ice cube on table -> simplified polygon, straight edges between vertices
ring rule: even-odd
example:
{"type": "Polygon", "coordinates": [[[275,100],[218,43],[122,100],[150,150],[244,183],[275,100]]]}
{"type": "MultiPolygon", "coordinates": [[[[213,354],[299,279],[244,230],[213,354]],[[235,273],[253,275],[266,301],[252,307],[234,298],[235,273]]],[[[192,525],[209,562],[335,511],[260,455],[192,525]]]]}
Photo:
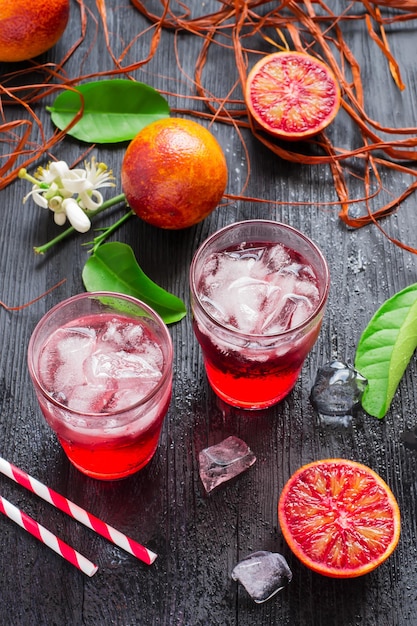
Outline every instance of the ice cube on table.
{"type": "Polygon", "coordinates": [[[350,421],[355,411],[359,404],[367,383],[366,379],[356,370],[351,366],[337,360],[327,363],[319,369],[310,396],[311,402],[321,418],[327,421],[331,420],[343,424],[350,421]]]}
{"type": "Polygon", "coordinates": [[[234,436],[230,436],[221,442],[202,450],[199,455],[199,473],[205,489],[208,494],[224,482],[236,477],[254,464],[256,460],[256,457],[246,443],[242,440],[234,436]]]}
{"type": "Polygon", "coordinates": [[[285,587],[292,579],[292,573],[284,556],[279,553],[274,553],[267,551],[258,551],[247,556],[235,566],[232,572],[232,576],[233,580],[240,582],[254,601],[257,603],[262,603],[268,600],[285,587]]]}

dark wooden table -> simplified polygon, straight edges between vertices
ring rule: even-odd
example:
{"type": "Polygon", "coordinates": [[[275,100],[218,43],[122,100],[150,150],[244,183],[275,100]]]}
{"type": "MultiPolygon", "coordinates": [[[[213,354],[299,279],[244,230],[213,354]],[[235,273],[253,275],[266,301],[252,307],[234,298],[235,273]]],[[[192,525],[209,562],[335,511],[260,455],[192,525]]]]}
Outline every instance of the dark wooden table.
{"type": "MultiPolygon", "coordinates": [[[[200,224],[184,231],[161,231],[132,218],[112,238],[131,245],[143,270],[155,281],[188,302],[188,268],[195,249],[211,232],[236,220],[264,217],[285,221],[306,233],[320,246],[328,260],[332,276],[330,296],[320,338],[306,362],[301,377],[291,395],[272,410],[250,413],[221,406],[208,386],[198,346],[192,332],[190,315],[170,328],[175,348],[175,383],[173,396],[156,456],[145,470],[122,482],[104,483],[86,478],[71,466],[40,413],[26,366],[28,339],[39,318],[55,303],[84,290],[81,275],[91,234],[74,236],[41,257],[31,250],[60,232],[49,213],[30,203],[21,205],[28,183],[17,180],[1,190],[0,300],[11,308],[27,303],[65,278],[64,284],[30,306],[17,310],[0,309],[0,455],[157,552],[159,557],[150,568],[0,475],[0,493],[98,564],[98,573],[89,579],[7,519],[0,518],[0,625],[5,626],[150,626],[247,626],[277,624],[293,626],[404,626],[417,623],[416,452],[404,446],[400,433],[417,424],[416,362],[413,357],[387,415],[382,421],[360,412],[348,427],[329,428],[320,423],[308,398],[318,367],[335,357],[352,363],[360,334],[379,305],[397,291],[417,281],[416,255],[393,244],[374,224],[358,230],[346,227],[338,217],[338,200],[329,166],[291,163],[272,153],[245,128],[241,128],[243,142],[234,126],[215,120],[210,127],[225,151],[229,168],[228,196],[236,196],[200,224]],[[301,464],[325,457],[345,457],[368,464],[388,482],[397,498],[402,512],[402,537],[392,557],[374,572],[359,579],[334,580],[311,573],[292,556],[281,535],[277,520],[277,499],[286,480],[301,464]],[[255,550],[280,551],[286,556],[294,575],[291,584],[271,601],[257,606],[230,576],[235,563],[255,550]],[[257,463],[238,480],[206,498],[198,475],[198,452],[232,434],[245,439],[257,456],[257,463]],[[242,191],[250,162],[248,187],[242,191]],[[242,193],[254,200],[238,200],[242,193]]],[[[344,22],[343,32],[360,64],[368,114],[384,126],[417,127],[416,21],[395,22],[386,28],[392,53],[399,64],[406,89],[401,92],[393,83],[386,58],[369,36],[363,18],[344,22]]],[[[154,58],[129,75],[162,91],[176,116],[189,110],[205,113],[200,122],[208,126],[211,118],[203,102],[194,98],[193,73],[202,39],[196,35],[165,28],[154,58]]],[[[60,43],[39,60],[57,64],[81,34],[80,8],[86,8],[86,37],[64,66],[69,78],[114,70],[95,1],[71,1],[71,21],[60,43]]],[[[152,24],[131,3],[107,1],[109,42],[116,53],[152,24]]],[[[204,69],[204,85],[218,97],[226,97],[235,63],[229,49],[214,49],[204,69]]],[[[416,248],[415,197],[411,196],[382,225],[390,236],[416,248]]],[[[360,144],[358,131],[342,111],[327,133],[333,145],[350,149],[360,144]]],[[[120,168],[126,144],[97,145],[91,154],[112,167],[120,193],[120,168]]],[[[413,179],[402,171],[388,170],[381,175],[386,198],[376,200],[376,208],[397,195],[413,179]]],[[[73,163],[89,146],[68,137],[51,149],[52,156],[73,163]]],[[[137,39],[124,64],[148,58],[151,30],[137,39]]],[[[53,130],[45,106],[53,101],[53,94],[33,105],[49,137],[53,130]]],[[[360,168],[352,164],[349,184],[353,198],[363,197],[360,168]]],[[[217,2],[189,2],[198,16],[219,9],[217,2]]],[[[21,107],[10,107],[4,113],[8,120],[26,117],[21,107]]],[[[95,226],[110,225],[121,211],[102,216],[95,226]]],[[[260,40],[258,50],[275,51],[270,43],[260,40]]],[[[28,72],[23,82],[36,83],[40,77],[28,72]]],[[[362,16],[365,7],[359,2],[350,11],[362,16]]],[[[3,77],[17,67],[0,66],[3,77]]],[[[352,205],[352,211],[364,211],[363,203],[352,205]]],[[[46,155],[33,165],[47,164],[46,155]]],[[[35,129],[32,141],[42,141],[35,129]]],[[[149,8],[160,14],[157,2],[149,8]]]]}

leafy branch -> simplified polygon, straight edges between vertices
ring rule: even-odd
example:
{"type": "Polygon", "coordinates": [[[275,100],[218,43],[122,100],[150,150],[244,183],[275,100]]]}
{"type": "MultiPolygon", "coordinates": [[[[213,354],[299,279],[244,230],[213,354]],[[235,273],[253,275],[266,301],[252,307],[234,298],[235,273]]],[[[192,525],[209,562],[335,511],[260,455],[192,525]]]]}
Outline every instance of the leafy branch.
{"type": "Polygon", "coordinates": [[[134,215],[134,211],[130,210],[113,224],[109,227],[105,227],[96,229],[103,232],[92,240],[84,245],[91,245],[93,246],[90,251],[93,255],[97,250],[97,249],[102,243],[125,223],[130,217],[134,215]]]}
{"type": "MultiPolygon", "coordinates": [[[[77,231],[74,227],[70,226],[55,237],[43,245],[34,247],[34,251],[38,254],[44,254],[51,248],[58,243],[64,240],[77,231]]],[[[97,209],[90,211],[85,211],[86,215],[91,219],[107,209],[126,200],[124,194],[120,194],[106,201],[97,209]]],[[[132,215],[132,211],[130,211],[107,230],[111,231],[101,240],[103,241],[132,215]]],[[[95,243],[95,238],[91,243],[95,243]]]]}

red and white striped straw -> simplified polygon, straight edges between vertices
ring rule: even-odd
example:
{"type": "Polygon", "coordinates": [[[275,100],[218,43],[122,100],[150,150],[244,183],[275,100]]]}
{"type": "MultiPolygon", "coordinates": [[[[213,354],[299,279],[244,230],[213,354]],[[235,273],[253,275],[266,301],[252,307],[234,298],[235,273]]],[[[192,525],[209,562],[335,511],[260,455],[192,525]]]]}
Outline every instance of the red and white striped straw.
{"type": "Polygon", "coordinates": [[[0,512],[13,521],[66,560],[90,577],[96,573],[98,567],[74,549],[37,522],[31,517],[4,498],[0,495],[0,512]]]}
{"type": "Polygon", "coordinates": [[[136,557],[145,563],[149,565],[153,563],[158,555],[148,549],[80,507],[71,501],[45,485],[22,470],[0,457],[0,472],[62,511],[110,541],[136,557]]]}

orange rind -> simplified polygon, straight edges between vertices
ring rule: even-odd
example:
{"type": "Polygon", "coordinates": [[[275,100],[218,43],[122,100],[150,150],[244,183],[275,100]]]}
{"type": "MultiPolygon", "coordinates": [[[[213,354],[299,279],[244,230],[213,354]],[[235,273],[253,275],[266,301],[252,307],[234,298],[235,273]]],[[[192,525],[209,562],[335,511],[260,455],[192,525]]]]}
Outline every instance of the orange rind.
{"type": "Polygon", "coordinates": [[[0,62],[18,62],[28,60],[43,54],[57,43],[63,34],[68,23],[70,8],[69,0],[0,0],[0,62]]]}
{"type": "Polygon", "coordinates": [[[151,123],[142,129],[130,143],[124,157],[121,170],[122,188],[131,209],[144,221],[158,227],[166,229],[182,229],[197,224],[210,214],[218,205],[223,195],[227,183],[228,171],[225,157],[221,147],[212,133],[199,123],[181,118],[166,118],[151,123]]]}

